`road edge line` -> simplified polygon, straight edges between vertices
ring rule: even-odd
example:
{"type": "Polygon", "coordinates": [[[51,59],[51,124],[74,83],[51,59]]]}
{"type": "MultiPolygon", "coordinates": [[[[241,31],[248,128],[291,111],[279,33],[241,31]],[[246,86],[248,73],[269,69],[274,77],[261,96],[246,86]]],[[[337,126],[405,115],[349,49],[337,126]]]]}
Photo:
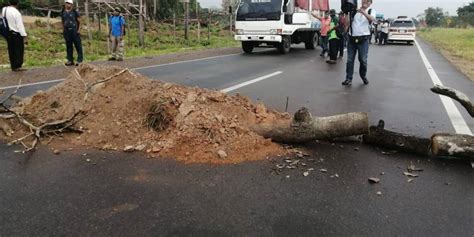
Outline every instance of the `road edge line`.
{"type": "MultiPolygon", "coordinates": [[[[439,94],[440,99],[455,130],[457,134],[462,134],[473,135],[469,127],[464,119],[462,115],[454,103],[450,98],[440,95],[439,94]]],[[[422,49],[417,40],[415,40],[415,45],[416,45],[421,57],[427,71],[434,85],[438,85],[443,86],[443,84],[422,49]]]]}

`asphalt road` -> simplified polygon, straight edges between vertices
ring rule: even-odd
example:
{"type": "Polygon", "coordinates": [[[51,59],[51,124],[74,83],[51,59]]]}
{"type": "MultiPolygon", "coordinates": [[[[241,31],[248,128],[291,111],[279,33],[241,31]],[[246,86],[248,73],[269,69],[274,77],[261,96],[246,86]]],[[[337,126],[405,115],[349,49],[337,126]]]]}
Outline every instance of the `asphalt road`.
{"type": "MultiPolygon", "coordinates": [[[[138,154],[128,154],[91,151],[73,151],[55,155],[45,149],[26,155],[13,152],[18,148],[0,145],[0,236],[62,235],[83,236],[121,235],[212,236],[242,235],[259,236],[337,236],[358,235],[371,236],[392,235],[415,236],[472,236],[474,232],[474,171],[467,162],[449,161],[399,154],[384,155],[385,150],[366,146],[354,142],[336,143],[313,143],[299,148],[308,150],[312,158],[321,161],[309,164],[316,170],[305,178],[300,170],[291,170],[279,175],[271,173],[274,163],[267,160],[257,162],[220,166],[179,164],[170,159],[150,160],[138,154]],[[411,183],[402,173],[412,163],[425,170],[411,183]],[[366,179],[373,176],[382,178],[379,184],[369,184],[366,179]],[[327,174],[318,171],[327,168],[327,174]]],[[[427,68],[417,47],[404,45],[371,46],[369,58],[369,85],[365,87],[357,76],[357,66],[352,88],[340,86],[345,74],[345,64],[327,65],[319,55],[319,50],[309,52],[299,45],[289,55],[279,55],[276,51],[267,50],[250,55],[242,54],[136,69],[141,73],[156,79],[193,86],[219,89],[242,94],[276,109],[283,110],[289,97],[289,112],[293,112],[302,106],[309,108],[313,115],[323,116],[356,111],[368,112],[372,124],[383,118],[388,129],[420,136],[429,136],[434,132],[474,131],[474,122],[460,105],[449,106],[429,90],[433,82],[428,70],[434,70],[444,85],[460,89],[474,99],[474,83],[470,81],[428,45],[418,42],[431,66],[427,68]],[[244,86],[249,81],[254,83],[244,86]]],[[[53,84],[24,87],[21,91],[23,97],[53,84]]],[[[276,157],[274,162],[281,162],[281,158],[276,157]]]]}

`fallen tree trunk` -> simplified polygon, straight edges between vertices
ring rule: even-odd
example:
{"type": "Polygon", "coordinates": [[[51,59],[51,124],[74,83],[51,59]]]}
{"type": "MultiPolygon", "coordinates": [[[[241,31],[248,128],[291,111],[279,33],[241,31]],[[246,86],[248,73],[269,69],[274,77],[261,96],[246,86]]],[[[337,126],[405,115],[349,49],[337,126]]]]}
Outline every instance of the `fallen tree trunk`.
{"type": "Polygon", "coordinates": [[[363,136],[363,142],[367,144],[373,145],[404,152],[427,156],[435,156],[449,158],[462,158],[474,161],[474,136],[458,134],[453,134],[443,133],[435,134],[430,138],[422,138],[394,132],[390,131],[384,129],[384,121],[380,119],[378,126],[371,126],[370,129],[369,134],[363,136]]]}
{"type": "Polygon", "coordinates": [[[440,133],[438,134],[434,134],[431,139],[431,146],[432,154],[436,156],[449,156],[449,157],[453,156],[462,158],[466,158],[474,162],[474,136],[457,134],[452,134],[440,133]]]}
{"type": "Polygon", "coordinates": [[[327,117],[312,117],[308,110],[304,107],[296,112],[293,121],[285,123],[275,124],[261,124],[250,127],[252,130],[263,137],[273,139],[271,141],[287,143],[303,143],[316,140],[322,140],[331,138],[344,137],[367,134],[368,132],[368,117],[366,113],[350,113],[327,117]]]}
{"type": "Polygon", "coordinates": [[[427,138],[421,138],[404,134],[394,132],[383,129],[385,124],[383,120],[380,120],[378,126],[371,126],[369,130],[369,134],[363,136],[363,141],[364,143],[404,152],[412,153],[425,156],[429,154],[431,140],[427,138]]]}
{"type": "Polygon", "coordinates": [[[474,106],[472,102],[470,100],[468,96],[461,92],[455,89],[438,85],[434,86],[436,87],[431,88],[431,91],[438,94],[442,95],[447,96],[459,102],[467,111],[471,116],[472,117],[474,117],[474,106]]]}

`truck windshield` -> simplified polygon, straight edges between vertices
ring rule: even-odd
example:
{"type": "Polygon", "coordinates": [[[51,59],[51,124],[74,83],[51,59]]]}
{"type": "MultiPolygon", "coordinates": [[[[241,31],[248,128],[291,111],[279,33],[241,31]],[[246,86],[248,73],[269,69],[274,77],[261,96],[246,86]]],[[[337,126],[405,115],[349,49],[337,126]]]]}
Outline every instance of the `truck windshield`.
{"type": "Polygon", "coordinates": [[[280,20],[282,5],[282,0],[241,0],[238,8],[236,20],[239,21],[257,21],[276,20],[280,20]]]}

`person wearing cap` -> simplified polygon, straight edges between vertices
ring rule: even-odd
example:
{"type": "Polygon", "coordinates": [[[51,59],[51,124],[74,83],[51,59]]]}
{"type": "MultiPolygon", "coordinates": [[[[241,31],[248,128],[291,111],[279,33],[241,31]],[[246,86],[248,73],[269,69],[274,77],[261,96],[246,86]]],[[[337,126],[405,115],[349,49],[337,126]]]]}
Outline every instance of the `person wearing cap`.
{"type": "Polygon", "coordinates": [[[123,60],[124,44],[123,38],[125,31],[125,21],[124,17],[120,14],[120,10],[119,8],[115,8],[112,16],[110,17],[109,22],[110,27],[109,38],[112,44],[111,54],[112,54],[110,58],[109,57],[109,61],[121,61],[123,60]]]}
{"type": "Polygon", "coordinates": [[[18,10],[18,0],[10,0],[10,5],[2,9],[2,16],[5,17],[8,23],[8,27],[9,33],[7,37],[7,41],[9,58],[12,71],[17,72],[26,70],[22,68],[24,57],[24,45],[28,44],[28,40],[21,14],[18,10]]]}
{"type": "Polygon", "coordinates": [[[80,15],[78,11],[73,8],[73,0],[65,0],[65,7],[61,13],[61,17],[63,26],[63,35],[66,43],[67,53],[67,61],[65,65],[68,66],[79,65],[83,60],[83,52],[81,39],[80,34],[80,15]],[[74,64],[74,50],[73,45],[77,52],[77,64],[74,64]]]}

